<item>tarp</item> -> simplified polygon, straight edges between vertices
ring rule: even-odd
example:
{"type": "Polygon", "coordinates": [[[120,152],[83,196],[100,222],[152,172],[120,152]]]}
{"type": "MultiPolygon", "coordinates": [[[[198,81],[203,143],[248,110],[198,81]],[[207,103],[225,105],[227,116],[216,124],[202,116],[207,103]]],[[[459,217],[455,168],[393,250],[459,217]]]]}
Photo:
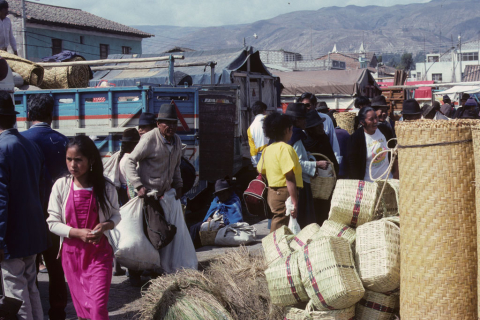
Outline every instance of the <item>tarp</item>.
{"type": "Polygon", "coordinates": [[[436,92],[435,94],[440,95],[444,95],[460,93],[476,93],[480,92],[480,86],[455,86],[453,87],[443,91],[436,92]]]}
{"type": "MultiPolygon", "coordinates": [[[[215,84],[232,84],[231,73],[238,70],[243,71],[247,71],[246,62],[250,56],[250,71],[266,75],[271,75],[260,59],[259,51],[251,47],[246,48],[242,48],[205,51],[198,51],[175,53],[127,55],[119,54],[109,55],[107,59],[121,59],[142,58],[159,57],[173,55],[184,55],[185,60],[176,60],[174,64],[205,62],[212,61],[218,63],[215,67],[215,84]]],[[[96,86],[98,82],[105,79],[117,86],[134,86],[139,82],[143,84],[153,84],[164,85],[168,84],[168,68],[155,68],[155,66],[164,66],[169,64],[165,61],[159,61],[155,62],[130,63],[118,64],[108,64],[114,65],[145,67],[149,69],[99,71],[95,72],[94,77],[89,84],[92,87],[96,86]]],[[[176,67],[174,71],[181,71],[191,76],[194,84],[211,84],[211,74],[210,67],[198,66],[200,67],[176,67]]]]}
{"type": "Polygon", "coordinates": [[[282,96],[293,95],[299,95],[305,92],[310,92],[316,95],[328,94],[331,95],[345,95],[349,96],[358,95],[366,95],[366,88],[369,86],[380,92],[379,88],[373,77],[369,71],[365,69],[360,69],[356,70],[339,70],[317,71],[278,72],[272,71],[274,75],[279,77],[284,88],[282,92],[282,96]]]}
{"type": "MultiPolygon", "coordinates": [[[[430,87],[421,87],[414,90],[414,98],[417,99],[431,99],[432,97],[432,88],[430,87]]],[[[404,85],[408,86],[413,86],[423,84],[434,84],[434,81],[406,81],[404,85]]],[[[385,82],[378,82],[378,85],[383,88],[393,86],[393,81],[389,81],[385,82]]]]}

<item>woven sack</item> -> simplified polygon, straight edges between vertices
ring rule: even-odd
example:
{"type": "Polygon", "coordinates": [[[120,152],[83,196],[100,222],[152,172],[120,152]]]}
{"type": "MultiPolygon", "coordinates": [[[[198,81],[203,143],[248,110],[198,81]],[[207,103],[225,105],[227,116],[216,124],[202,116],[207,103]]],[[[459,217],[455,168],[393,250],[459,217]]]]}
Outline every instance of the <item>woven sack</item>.
{"type": "Polygon", "coordinates": [[[400,228],[394,223],[385,219],[369,222],[357,228],[356,233],[356,243],[355,258],[357,270],[365,288],[377,292],[385,292],[392,291],[400,287],[400,228]]]}
{"type": "Polygon", "coordinates": [[[291,306],[299,303],[309,301],[308,296],[303,285],[299,269],[298,267],[299,259],[302,259],[303,252],[295,252],[284,258],[278,259],[266,269],[265,274],[270,295],[271,302],[276,305],[283,306],[291,306]]]}
{"type": "Polygon", "coordinates": [[[22,58],[16,55],[0,50],[0,56],[6,60],[12,71],[17,73],[21,75],[24,81],[24,84],[28,84],[36,86],[41,86],[44,76],[44,68],[41,66],[31,61],[22,58]]]}
{"type": "Polygon", "coordinates": [[[215,244],[215,239],[218,232],[218,230],[210,230],[210,222],[212,221],[209,221],[208,224],[208,230],[206,231],[200,231],[199,234],[202,246],[214,246],[215,244]]]}
{"type": "Polygon", "coordinates": [[[341,112],[339,113],[334,113],[333,115],[339,127],[345,130],[351,135],[353,134],[355,130],[354,125],[355,127],[355,121],[356,113],[352,112],[341,112]]]}
{"type": "MultiPolygon", "coordinates": [[[[399,200],[399,179],[388,179],[386,183],[384,192],[380,200],[380,204],[379,211],[382,213],[383,217],[398,216],[399,214],[398,204],[399,200]]],[[[385,180],[379,180],[375,182],[379,185],[379,190],[381,190],[385,184],[385,180]]]]}
{"type": "Polygon", "coordinates": [[[317,311],[310,307],[313,304],[309,303],[306,310],[290,307],[286,308],[284,320],[353,320],[355,317],[355,306],[350,307],[345,309],[328,311],[317,311]]]}
{"type": "Polygon", "coordinates": [[[339,309],[344,309],[352,306],[362,298],[364,294],[364,288],[355,268],[352,252],[349,244],[346,240],[336,237],[326,237],[310,242],[303,247],[303,255],[299,260],[299,266],[303,283],[308,295],[312,301],[313,305],[319,310],[324,311],[339,309]]]}
{"type": "Polygon", "coordinates": [[[367,289],[364,296],[357,304],[355,314],[357,320],[390,320],[395,319],[394,314],[398,313],[399,299],[399,295],[388,295],[371,291],[367,289]]]}
{"type": "Polygon", "coordinates": [[[323,224],[319,231],[313,238],[313,240],[317,239],[321,237],[339,237],[345,239],[350,245],[354,244],[356,237],[356,233],[355,229],[340,223],[330,220],[326,220],[323,224]]]}
{"type": "Polygon", "coordinates": [[[332,194],[335,188],[336,180],[337,180],[335,171],[333,163],[325,156],[319,153],[312,153],[311,156],[318,156],[325,159],[329,164],[329,168],[333,174],[333,177],[328,176],[324,177],[322,176],[318,176],[311,179],[311,186],[312,194],[313,198],[319,199],[328,200],[332,194]]]}
{"type": "Polygon", "coordinates": [[[266,261],[268,265],[280,258],[284,258],[288,256],[292,251],[289,245],[290,240],[293,238],[293,233],[286,226],[282,226],[282,227],[271,233],[262,239],[262,244],[264,251],[266,261]]]}
{"type": "Polygon", "coordinates": [[[335,221],[351,227],[355,228],[367,222],[374,220],[377,216],[374,212],[380,189],[377,183],[358,180],[338,180],[333,195],[331,203],[331,207],[329,216],[329,220],[335,221]]]}
{"type": "Polygon", "coordinates": [[[320,228],[319,224],[313,223],[312,223],[301,230],[292,240],[289,244],[292,251],[300,250],[307,242],[308,240],[312,239],[313,236],[319,232],[320,228]]]}

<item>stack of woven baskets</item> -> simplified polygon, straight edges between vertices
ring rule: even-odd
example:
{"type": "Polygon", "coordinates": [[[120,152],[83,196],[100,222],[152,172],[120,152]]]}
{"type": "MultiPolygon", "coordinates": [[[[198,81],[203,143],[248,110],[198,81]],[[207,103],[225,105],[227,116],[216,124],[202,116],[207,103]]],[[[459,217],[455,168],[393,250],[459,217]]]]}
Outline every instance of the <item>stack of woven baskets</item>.
{"type": "Polygon", "coordinates": [[[312,224],[306,227],[296,236],[286,227],[281,228],[264,238],[262,242],[267,262],[269,266],[265,273],[267,278],[271,299],[274,304],[287,307],[285,318],[290,320],[305,319],[342,319],[376,320],[392,319],[398,308],[400,279],[400,264],[398,202],[398,180],[381,181],[372,183],[352,180],[339,180],[333,195],[330,217],[322,226],[312,224]]]}

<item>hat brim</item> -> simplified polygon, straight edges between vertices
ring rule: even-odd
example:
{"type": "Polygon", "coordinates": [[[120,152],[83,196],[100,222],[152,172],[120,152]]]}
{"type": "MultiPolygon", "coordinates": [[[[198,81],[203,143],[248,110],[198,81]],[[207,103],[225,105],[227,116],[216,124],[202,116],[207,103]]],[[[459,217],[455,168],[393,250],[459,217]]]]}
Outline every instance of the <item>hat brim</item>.
{"type": "Polygon", "coordinates": [[[0,115],[17,115],[21,113],[14,111],[0,111],[0,115]]]}
{"type": "Polygon", "coordinates": [[[155,118],[156,121],[164,120],[171,121],[178,121],[178,118],[155,118]]]}
{"type": "Polygon", "coordinates": [[[371,108],[375,109],[384,108],[389,108],[389,106],[387,105],[371,105],[371,108]]]}
{"type": "Polygon", "coordinates": [[[327,120],[323,118],[321,118],[318,120],[313,124],[308,125],[305,127],[306,129],[316,127],[316,126],[321,124],[327,120]]]}
{"type": "Polygon", "coordinates": [[[423,112],[410,113],[406,113],[402,111],[401,110],[401,114],[404,115],[421,115],[422,113],[423,112]]]}
{"type": "Polygon", "coordinates": [[[293,112],[287,111],[286,110],[285,115],[287,115],[292,117],[301,118],[306,118],[306,114],[302,115],[299,115],[293,112]]]}
{"type": "Polygon", "coordinates": [[[226,188],[225,188],[218,190],[217,190],[213,193],[214,195],[218,193],[224,191],[229,190],[233,187],[231,186],[226,188]]]}

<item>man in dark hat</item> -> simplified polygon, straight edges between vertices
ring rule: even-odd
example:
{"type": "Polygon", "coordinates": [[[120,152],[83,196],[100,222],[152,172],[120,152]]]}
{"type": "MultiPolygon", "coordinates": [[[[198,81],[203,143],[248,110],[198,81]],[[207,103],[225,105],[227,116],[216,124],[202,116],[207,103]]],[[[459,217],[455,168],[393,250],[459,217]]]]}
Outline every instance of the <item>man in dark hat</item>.
{"type": "Polygon", "coordinates": [[[462,118],[463,119],[480,119],[479,112],[479,110],[477,102],[474,98],[468,98],[463,107],[459,108],[459,110],[457,110],[456,117],[458,119],[462,118]]]}
{"type": "Polygon", "coordinates": [[[424,104],[424,105],[421,109],[423,118],[425,119],[438,120],[448,120],[448,118],[440,112],[440,103],[436,100],[432,105],[428,104],[424,104]]]}
{"type": "Polygon", "coordinates": [[[138,131],[140,135],[141,136],[157,127],[156,126],[155,114],[151,113],[145,112],[140,115],[138,126],[138,131]]]}
{"type": "Polygon", "coordinates": [[[452,118],[455,112],[455,109],[448,95],[444,95],[443,98],[443,104],[440,109],[441,113],[447,117],[450,118],[452,118]]]}
{"type": "Polygon", "coordinates": [[[36,144],[23,136],[14,128],[17,113],[11,95],[5,91],[0,91],[0,259],[5,291],[5,295],[24,301],[18,314],[18,319],[43,319],[43,312],[38,289],[36,285],[36,255],[45,251],[48,246],[48,237],[43,208],[44,182],[44,157],[42,152],[36,144]]]}
{"type": "Polygon", "coordinates": [[[460,100],[460,107],[458,108],[457,109],[453,117],[455,119],[464,117],[463,116],[463,115],[468,107],[466,107],[466,103],[469,98],[470,100],[470,95],[465,93],[463,93],[460,100]]]}
{"type": "Polygon", "coordinates": [[[420,107],[418,103],[415,99],[408,99],[403,101],[402,116],[404,121],[411,121],[421,119],[422,115],[422,113],[420,107]]]}
{"type": "MultiPolygon", "coordinates": [[[[66,147],[69,141],[67,137],[51,128],[51,124],[53,120],[54,98],[48,94],[35,94],[30,96],[28,103],[28,119],[32,125],[29,129],[21,133],[25,138],[36,143],[40,148],[45,159],[45,166],[46,170],[45,179],[45,198],[43,210],[45,218],[48,218],[48,201],[54,182],[59,178],[68,173],[68,169],[66,165],[66,147]]],[[[68,295],[61,260],[57,258],[60,247],[60,237],[48,231],[52,245],[45,251],[38,255],[37,262],[40,262],[42,255],[49,275],[49,301],[50,305],[49,314],[49,318],[53,320],[66,318],[65,308],[66,308],[68,295]]]]}

